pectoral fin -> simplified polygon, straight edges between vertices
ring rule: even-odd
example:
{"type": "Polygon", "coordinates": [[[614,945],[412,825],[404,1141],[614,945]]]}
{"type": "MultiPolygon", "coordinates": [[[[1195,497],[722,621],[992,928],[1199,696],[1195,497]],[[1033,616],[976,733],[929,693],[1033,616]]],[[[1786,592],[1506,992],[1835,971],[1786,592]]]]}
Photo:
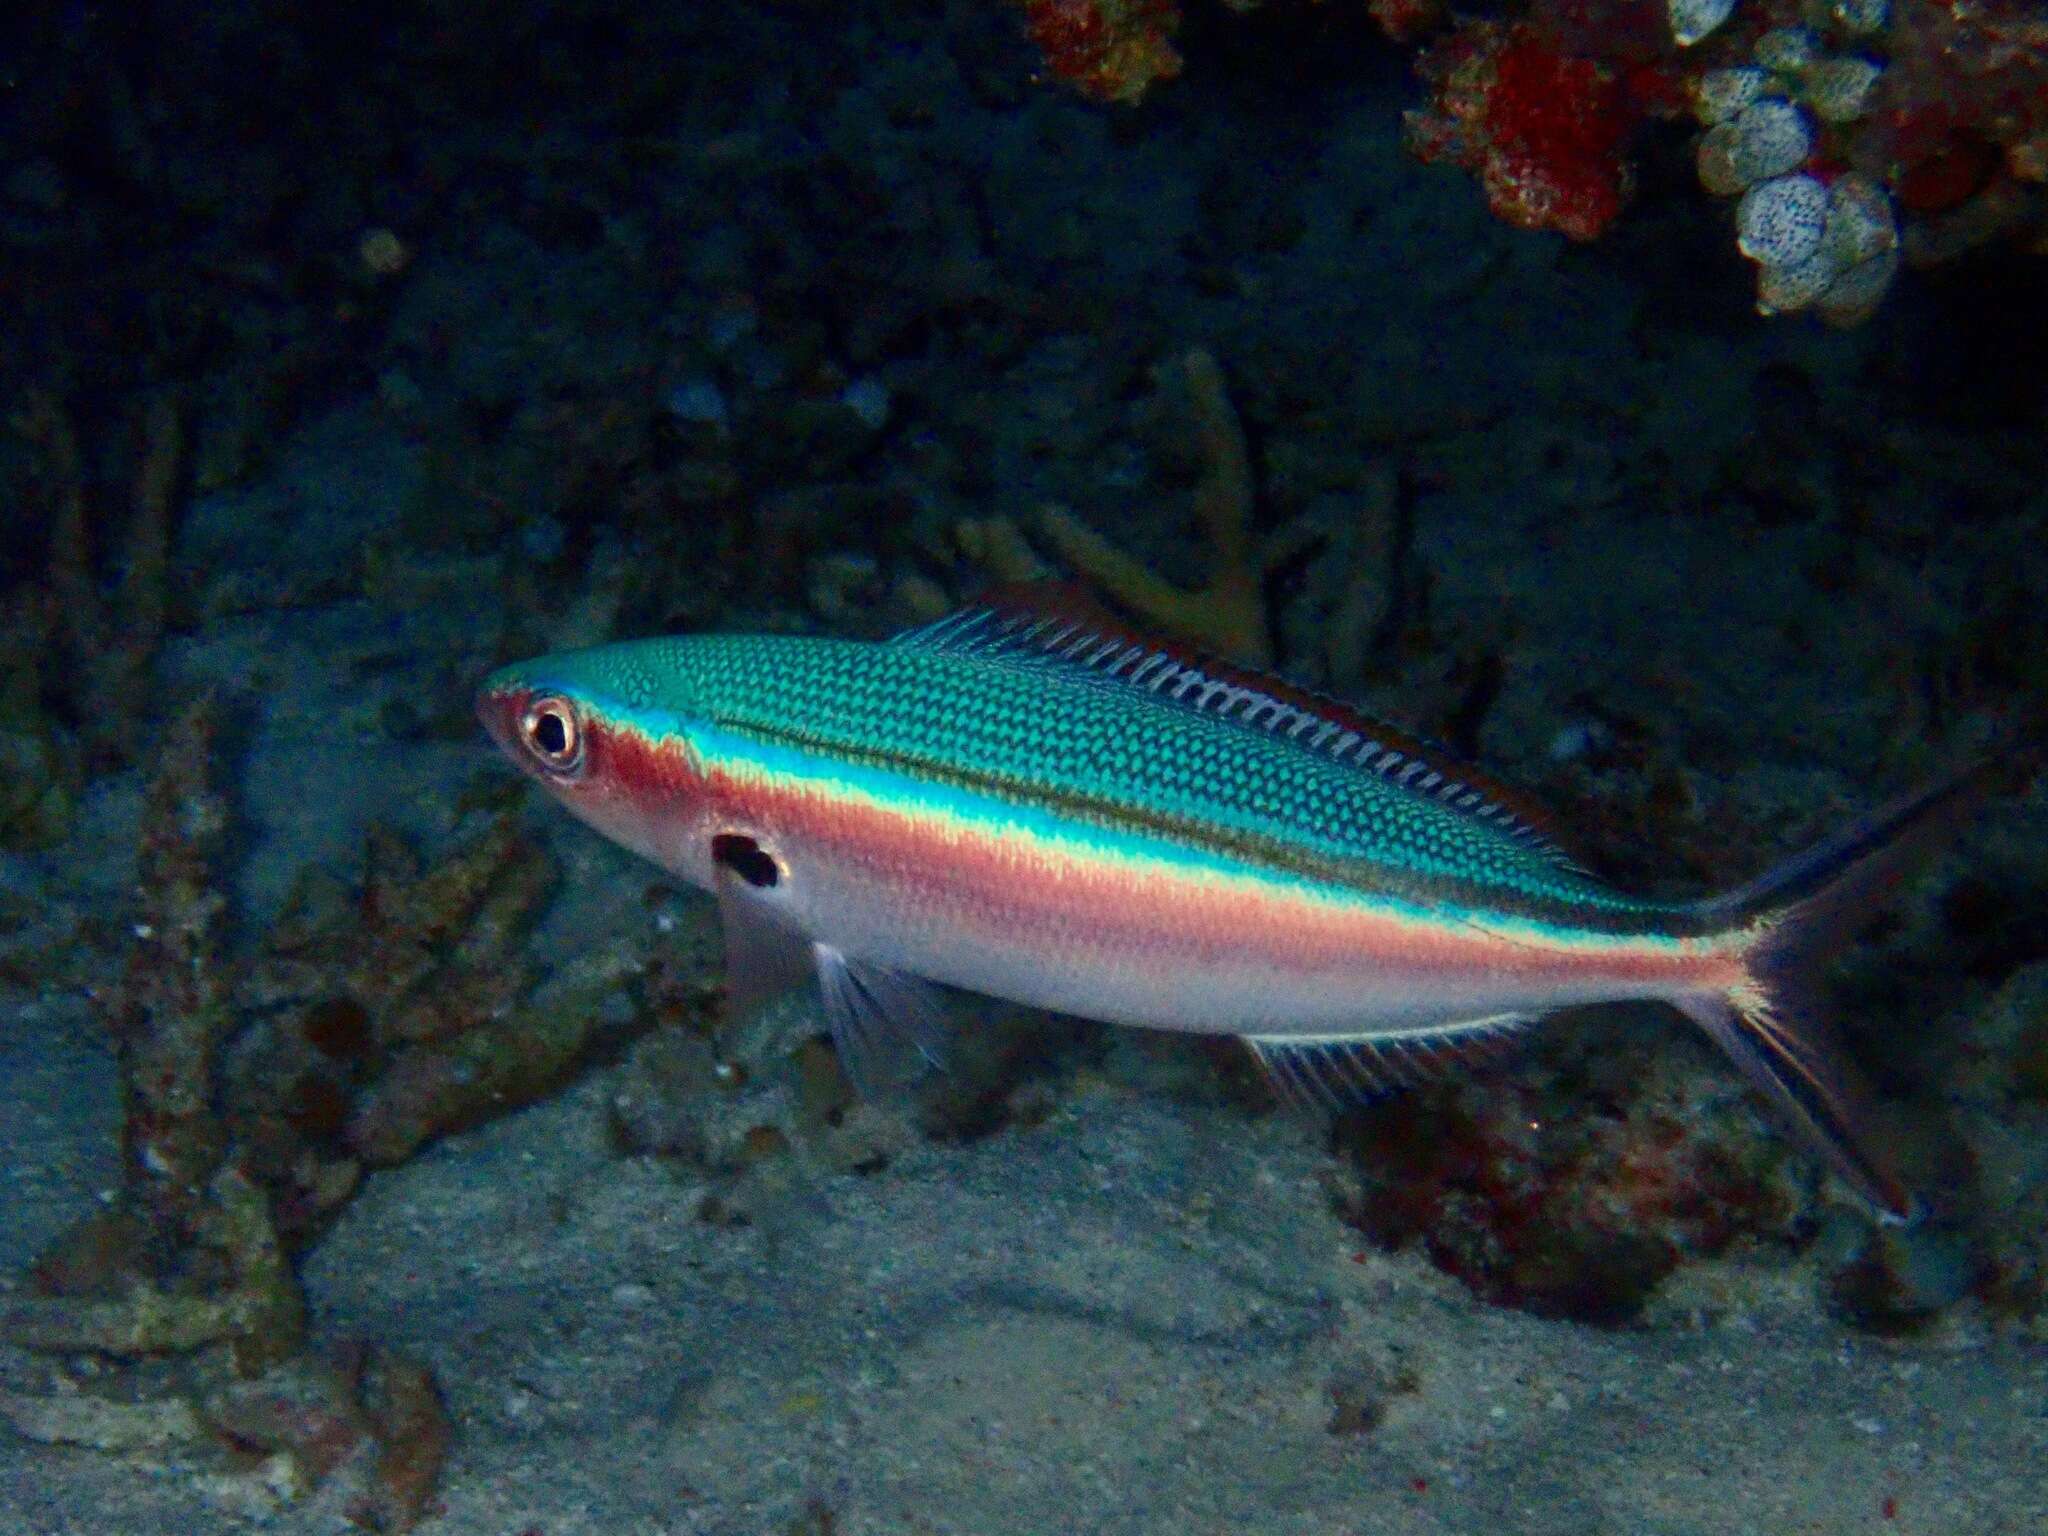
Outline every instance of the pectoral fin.
{"type": "Polygon", "coordinates": [[[724,934],[727,987],[727,1023],[736,1026],[752,1019],[765,1005],[810,981],[814,965],[811,939],[792,925],[758,881],[751,881],[732,865],[720,861],[715,891],[724,934]]]}
{"type": "Polygon", "coordinates": [[[928,1067],[943,1067],[947,1024],[940,989],[921,978],[846,956],[829,945],[815,944],[815,963],[832,1036],[846,1074],[863,1096],[871,1096],[890,1085],[908,1082],[928,1067]]]}
{"type": "Polygon", "coordinates": [[[832,1037],[847,1076],[864,1096],[913,1078],[926,1066],[943,1066],[946,1020],[939,988],[921,978],[851,957],[815,940],[792,921],[782,903],[783,867],[774,853],[749,836],[728,833],[713,840],[713,858],[726,951],[728,1024],[743,1024],[766,1005],[816,976],[832,1037]]]}

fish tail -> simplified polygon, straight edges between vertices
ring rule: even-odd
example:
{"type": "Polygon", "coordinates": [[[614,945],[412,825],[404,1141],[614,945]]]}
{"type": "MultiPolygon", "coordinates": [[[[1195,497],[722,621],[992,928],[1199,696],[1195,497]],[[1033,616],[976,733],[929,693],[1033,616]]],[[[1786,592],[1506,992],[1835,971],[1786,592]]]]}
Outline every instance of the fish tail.
{"type": "Polygon", "coordinates": [[[1919,861],[1929,855],[1981,797],[1993,770],[1989,761],[1974,765],[1831,836],[1740,888],[1700,903],[1696,911],[1715,931],[1736,933],[1745,941],[1744,978],[1722,992],[1692,994],[1674,999],[1887,1224],[1910,1225],[1924,1215],[1925,1205],[1875,1144],[1865,1090],[1840,1054],[1822,1013],[1812,1001],[1811,979],[1821,961],[1841,946],[1919,861]]]}

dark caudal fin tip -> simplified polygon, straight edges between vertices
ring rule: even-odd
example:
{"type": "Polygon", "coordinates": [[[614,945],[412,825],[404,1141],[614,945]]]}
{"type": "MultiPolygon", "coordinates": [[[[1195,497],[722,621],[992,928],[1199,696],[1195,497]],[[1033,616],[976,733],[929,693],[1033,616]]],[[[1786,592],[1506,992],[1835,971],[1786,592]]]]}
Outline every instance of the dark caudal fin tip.
{"type": "Polygon", "coordinates": [[[1681,1001],[1678,1006],[1714,1040],[1782,1118],[1856,1193],[1883,1225],[1911,1226],[1924,1216],[1925,1205],[1877,1148],[1864,1091],[1833,1051],[1822,1030],[1811,1022],[1790,1020],[1786,1014],[1764,1002],[1739,1003],[1723,997],[1701,996],[1681,1001]]]}
{"type": "Polygon", "coordinates": [[[1755,881],[1699,906],[1711,926],[1746,938],[1745,980],[1724,994],[1694,996],[1678,1006],[1717,1042],[1750,1082],[1888,1225],[1909,1226],[1923,1217],[1926,1208],[1876,1146],[1865,1093],[1843,1060],[1811,999],[1811,970],[1885,900],[1917,862],[1933,853],[2011,766],[2007,757],[1982,760],[1798,853],[1755,881]]]}
{"type": "Polygon", "coordinates": [[[1920,861],[1936,851],[2007,770],[1999,759],[1982,759],[1846,827],[1784,861],[1755,880],[1699,905],[1700,914],[1718,926],[1735,927],[1766,920],[1781,943],[1794,944],[1803,953],[1820,953],[1839,944],[1853,925],[1875,908],[1920,861]]]}

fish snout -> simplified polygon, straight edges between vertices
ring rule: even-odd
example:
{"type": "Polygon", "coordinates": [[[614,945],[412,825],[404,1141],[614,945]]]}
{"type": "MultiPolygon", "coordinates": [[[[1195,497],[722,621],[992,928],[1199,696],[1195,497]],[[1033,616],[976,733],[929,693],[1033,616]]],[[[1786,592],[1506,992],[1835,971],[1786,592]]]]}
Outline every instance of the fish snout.
{"type": "Polygon", "coordinates": [[[516,761],[524,758],[518,743],[518,724],[531,697],[529,689],[502,686],[487,678],[477,689],[473,702],[474,711],[484,730],[498,748],[516,761]]]}

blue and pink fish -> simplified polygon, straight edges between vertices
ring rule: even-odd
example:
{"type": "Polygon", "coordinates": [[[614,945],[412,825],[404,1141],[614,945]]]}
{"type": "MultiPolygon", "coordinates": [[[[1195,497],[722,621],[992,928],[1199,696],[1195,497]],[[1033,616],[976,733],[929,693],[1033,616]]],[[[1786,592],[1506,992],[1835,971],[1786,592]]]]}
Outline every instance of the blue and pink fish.
{"type": "Polygon", "coordinates": [[[1502,790],[1465,765],[1329,700],[1135,636],[1082,609],[1007,598],[880,643],[814,637],[711,635],[612,644],[508,666],[483,683],[477,708],[501,749],[601,833],[717,896],[737,1007],[816,976],[839,1048],[857,1082],[870,1077],[891,1041],[939,1050],[938,983],[1110,1023],[1239,1036],[1283,1088],[1333,1102],[1406,1080],[1448,1059],[1514,1041],[1559,1009],[1628,999],[1665,1002],[1702,1028],[1832,1169],[1886,1221],[1911,1221],[1920,1205],[1867,1132],[1855,1092],[1796,997],[1798,976],[1895,877],[1903,854],[1970,798],[1976,774],[1960,775],[1812,848],[1741,888],[1698,901],[1645,901],[1582,869],[1502,790]]]}

